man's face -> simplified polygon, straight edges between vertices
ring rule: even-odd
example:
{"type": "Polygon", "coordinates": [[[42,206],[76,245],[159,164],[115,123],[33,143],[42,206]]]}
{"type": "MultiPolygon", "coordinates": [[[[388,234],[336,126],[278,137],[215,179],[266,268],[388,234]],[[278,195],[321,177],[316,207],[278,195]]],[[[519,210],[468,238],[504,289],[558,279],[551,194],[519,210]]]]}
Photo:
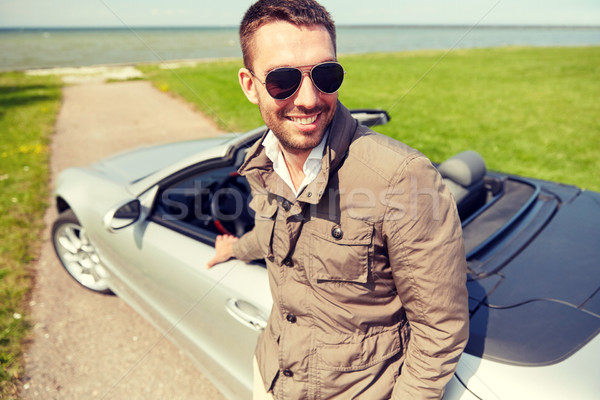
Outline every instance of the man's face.
{"type": "Polygon", "coordinates": [[[310,71],[311,66],[324,62],[337,60],[329,32],[321,25],[305,26],[298,26],[285,22],[275,22],[264,25],[257,30],[254,36],[253,57],[252,69],[256,77],[246,74],[244,79],[244,68],[240,72],[240,82],[249,100],[258,105],[264,122],[273,132],[286,150],[296,153],[308,152],[319,144],[327,127],[334,116],[337,102],[337,93],[327,94],[320,92],[314,85],[308,73],[303,74],[301,85],[294,95],[284,100],[276,100],[271,97],[262,83],[269,71],[279,67],[302,67],[301,71],[310,71]]]}

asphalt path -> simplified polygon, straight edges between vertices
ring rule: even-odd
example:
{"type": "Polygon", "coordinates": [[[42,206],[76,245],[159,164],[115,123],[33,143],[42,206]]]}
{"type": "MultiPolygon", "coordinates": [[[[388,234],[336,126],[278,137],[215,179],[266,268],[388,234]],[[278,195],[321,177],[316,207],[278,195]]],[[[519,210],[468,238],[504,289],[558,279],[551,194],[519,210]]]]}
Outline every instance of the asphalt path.
{"type": "MultiPolygon", "coordinates": [[[[46,228],[43,234],[41,254],[35,266],[35,283],[30,301],[31,311],[32,337],[25,355],[25,374],[22,397],[28,399],[223,399],[222,395],[216,390],[193,363],[161,334],[118,297],[93,293],[78,285],[63,269],[55,256],[50,239],[50,227],[56,216],[55,203],[51,198],[45,217],[46,228]]],[[[52,185],[57,173],[67,167],[92,162],[114,153],[142,145],[194,138],[215,136],[221,133],[213,124],[187,104],[155,89],[146,81],[107,83],[91,82],[65,87],[63,94],[63,102],[52,141],[51,166],[52,185]]]]}

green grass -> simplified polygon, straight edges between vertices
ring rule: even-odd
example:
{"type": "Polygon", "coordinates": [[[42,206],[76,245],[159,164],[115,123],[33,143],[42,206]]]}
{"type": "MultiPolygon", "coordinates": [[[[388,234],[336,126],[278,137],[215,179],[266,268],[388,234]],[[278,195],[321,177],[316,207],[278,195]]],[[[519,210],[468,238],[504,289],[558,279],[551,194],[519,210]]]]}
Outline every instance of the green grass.
{"type": "Polygon", "coordinates": [[[186,67],[174,69],[161,69],[155,65],[138,66],[159,90],[176,94],[193,104],[203,113],[214,120],[219,127],[227,131],[239,132],[251,129],[263,124],[258,108],[250,103],[243,94],[238,83],[237,74],[242,60],[236,61],[201,62],[194,67],[186,67]]]}
{"type": "Polygon", "coordinates": [[[43,227],[43,216],[47,205],[49,168],[49,140],[60,103],[61,94],[59,81],[54,77],[31,77],[18,73],[1,73],[0,78],[0,186],[0,230],[2,234],[0,247],[0,399],[18,398],[18,380],[23,370],[21,355],[28,328],[27,301],[33,278],[30,264],[39,253],[41,231],[43,227]]]}
{"type": "MultiPolygon", "coordinates": [[[[473,149],[482,154],[491,169],[573,184],[589,189],[600,190],[600,181],[597,177],[600,162],[600,47],[548,48],[511,47],[444,51],[425,51],[341,56],[340,60],[348,72],[340,93],[340,100],[350,108],[386,108],[392,117],[391,123],[376,129],[420,150],[435,161],[441,161],[462,150],[473,149]]],[[[171,70],[162,70],[156,67],[144,67],[148,77],[162,90],[174,92],[193,103],[226,130],[243,131],[263,123],[256,107],[247,101],[237,83],[237,73],[241,60],[215,63],[202,63],[197,66],[171,70]]]]}

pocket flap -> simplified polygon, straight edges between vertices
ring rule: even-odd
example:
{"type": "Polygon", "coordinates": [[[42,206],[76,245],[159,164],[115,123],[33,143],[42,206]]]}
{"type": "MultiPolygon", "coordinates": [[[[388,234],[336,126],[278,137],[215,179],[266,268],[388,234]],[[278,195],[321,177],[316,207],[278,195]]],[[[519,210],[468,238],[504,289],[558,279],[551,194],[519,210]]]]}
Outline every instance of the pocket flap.
{"type": "Polygon", "coordinates": [[[276,199],[272,197],[267,194],[260,193],[253,196],[248,206],[255,212],[258,219],[271,219],[276,214],[278,206],[276,199]]]}
{"type": "Polygon", "coordinates": [[[368,336],[359,337],[357,341],[352,341],[335,344],[322,344],[318,346],[317,352],[322,369],[336,371],[351,371],[365,369],[386,360],[395,355],[402,350],[402,345],[400,329],[398,326],[379,333],[368,336]]]}
{"type": "Polygon", "coordinates": [[[310,269],[311,281],[334,281],[366,283],[369,277],[370,254],[372,245],[373,226],[363,221],[353,221],[338,225],[329,221],[324,221],[318,225],[314,224],[311,230],[310,251],[308,263],[310,269]]]}
{"type": "Polygon", "coordinates": [[[349,221],[339,224],[327,221],[321,224],[317,228],[313,224],[312,231],[313,235],[325,240],[332,242],[339,245],[358,245],[367,246],[371,244],[373,231],[373,225],[360,220],[347,220],[349,221]],[[336,229],[341,235],[340,237],[336,237],[335,233],[336,229]]]}

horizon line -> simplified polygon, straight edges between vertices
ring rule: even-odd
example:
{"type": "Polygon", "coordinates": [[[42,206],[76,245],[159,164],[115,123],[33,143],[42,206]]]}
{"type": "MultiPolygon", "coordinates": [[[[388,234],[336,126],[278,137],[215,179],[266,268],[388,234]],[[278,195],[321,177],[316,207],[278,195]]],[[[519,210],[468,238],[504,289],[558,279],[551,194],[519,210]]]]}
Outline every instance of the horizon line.
{"type": "MultiPolygon", "coordinates": [[[[70,26],[59,25],[55,26],[32,26],[0,26],[0,30],[58,30],[62,29],[69,30],[119,29],[127,30],[132,29],[234,29],[239,29],[238,25],[133,25],[129,26],[115,25],[81,26],[74,25],[70,26]]],[[[472,27],[474,25],[465,23],[447,24],[423,23],[416,24],[338,24],[336,28],[402,28],[406,27],[411,28],[437,28],[441,27],[456,28],[472,27]]],[[[600,25],[582,25],[560,24],[503,24],[496,23],[492,24],[479,24],[473,28],[547,28],[576,29],[599,29],[600,25]]]]}

